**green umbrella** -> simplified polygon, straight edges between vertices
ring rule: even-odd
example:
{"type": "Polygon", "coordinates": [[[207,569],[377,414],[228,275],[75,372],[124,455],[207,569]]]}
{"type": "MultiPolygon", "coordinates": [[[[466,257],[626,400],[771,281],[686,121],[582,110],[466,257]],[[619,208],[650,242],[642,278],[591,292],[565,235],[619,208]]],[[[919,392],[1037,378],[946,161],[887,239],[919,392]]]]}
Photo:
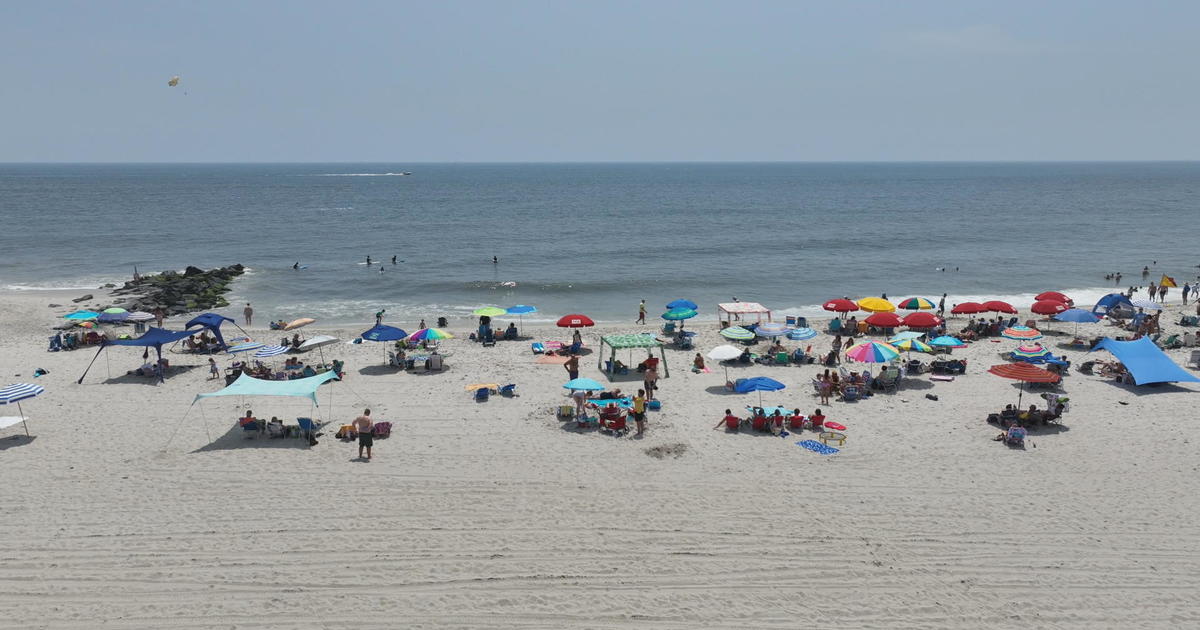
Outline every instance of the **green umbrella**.
{"type": "Polygon", "coordinates": [[[473,314],[477,316],[482,316],[495,317],[507,314],[508,313],[505,309],[489,306],[487,307],[482,307],[473,311],[473,314]]]}

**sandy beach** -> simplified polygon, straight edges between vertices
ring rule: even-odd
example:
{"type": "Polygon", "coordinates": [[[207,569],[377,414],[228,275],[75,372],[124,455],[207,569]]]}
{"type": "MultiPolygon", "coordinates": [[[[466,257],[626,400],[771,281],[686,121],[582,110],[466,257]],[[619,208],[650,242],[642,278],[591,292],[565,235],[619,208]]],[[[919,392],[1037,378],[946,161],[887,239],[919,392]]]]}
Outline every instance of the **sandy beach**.
{"type": "MultiPolygon", "coordinates": [[[[897,392],[825,407],[825,416],[848,427],[838,454],[823,456],[795,445],[813,432],[786,437],[712,430],[726,407],[740,411],[758,396],[725,393],[723,369],[697,375],[688,369],[693,352],[667,350],[671,376],[660,381],[661,411],[651,412],[643,439],[576,431],[552,412],[567,401],[562,366],[536,364],[527,339],[483,347],[467,340],[472,322],[451,321],[446,372],[402,373],[385,366],[381,343],[325,347],[325,356],[346,360],[347,378],[322,388],[320,416],[330,424],[346,424],[366,407],[395,426],[368,464],[328,426],[315,448],[298,439],[245,439],[235,420],[244,407],[236,397],[191,401],[224,385],[207,379],[206,356],[168,354],[176,369],[162,385],[123,374],[141,364],[138,348],[110,348],[79,386],[75,384],[95,350],[47,353],[46,342],[74,293],[23,292],[0,295],[0,359],[6,382],[37,382],[47,392],[23,403],[32,438],[18,425],[0,431],[4,499],[0,517],[0,628],[998,628],[1178,628],[1200,626],[1200,540],[1194,384],[1134,387],[1071,371],[1063,387],[1072,405],[1059,427],[1033,431],[1024,451],[991,440],[999,430],[983,418],[1017,399],[1018,385],[985,372],[1018,343],[979,341],[953,354],[968,361],[967,374],[947,383],[913,375],[897,392]],[[519,396],[476,403],[463,386],[479,382],[516,383],[519,396]]],[[[822,368],[808,365],[733,367],[731,377],[769,376],[788,385],[762,401],[810,411],[818,405],[809,380],[822,368]]],[[[259,416],[309,416],[306,400],[261,398],[247,402],[259,416]]],[[[595,349],[600,335],[657,329],[654,322],[584,329],[585,343],[595,349]]],[[[714,323],[696,323],[699,351],[722,343],[714,323]]],[[[302,331],[350,340],[370,326],[326,330],[320,322],[302,331]]],[[[532,340],[568,340],[569,330],[526,327],[532,340]]],[[[582,375],[605,382],[594,352],[582,357],[582,375]]],[[[1174,294],[1162,319],[1169,334],[1183,309],[1174,294]]],[[[824,335],[796,345],[827,351],[832,338],[824,335]]],[[[249,331],[261,342],[279,340],[263,323],[249,331]]],[[[635,373],[615,385],[629,392],[640,383],[635,373]]],[[[1089,334],[1114,334],[1108,324],[1094,324],[1089,334]]],[[[1183,366],[1191,349],[1168,351],[1183,366]]],[[[1063,350],[1077,366],[1085,353],[1063,350]]]]}

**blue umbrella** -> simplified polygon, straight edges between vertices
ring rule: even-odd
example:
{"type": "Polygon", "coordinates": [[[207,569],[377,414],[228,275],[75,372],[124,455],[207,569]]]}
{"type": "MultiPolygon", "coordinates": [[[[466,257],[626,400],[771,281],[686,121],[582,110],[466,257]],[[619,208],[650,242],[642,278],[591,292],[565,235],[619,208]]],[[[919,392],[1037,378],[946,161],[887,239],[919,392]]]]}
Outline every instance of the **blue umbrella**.
{"type": "Polygon", "coordinates": [[[521,328],[523,328],[523,314],[531,314],[539,311],[536,307],[528,305],[515,305],[506,309],[507,314],[516,314],[518,315],[521,328]]]}
{"type": "Polygon", "coordinates": [[[687,299],[677,299],[667,304],[666,308],[670,310],[687,308],[686,309],[698,310],[697,304],[687,299]]]}
{"type": "Polygon", "coordinates": [[[804,327],[793,329],[786,334],[789,340],[805,340],[815,338],[819,334],[815,329],[804,327]]]}
{"type": "Polygon", "coordinates": [[[362,333],[361,338],[365,340],[381,342],[392,341],[403,339],[409,335],[404,330],[394,327],[380,324],[362,333]]]}
{"type": "Polygon", "coordinates": [[[1100,318],[1090,311],[1084,309],[1072,308],[1057,314],[1052,318],[1059,321],[1073,322],[1076,324],[1075,329],[1075,334],[1078,335],[1078,323],[1095,323],[1100,321],[1100,318]]]}
{"type": "Polygon", "coordinates": [[[21,421],[25,429],[27,436],[29,435],[21,407],[20,401],[34,397],[44,392],[44,388],[37,385],[22,383],[16,383],[0,389],[0,404],[6,404],[17,403],[21,421]]]}
{"type": "Polygon", "coordinates": [[[580,377],[564,383],[563,388],[571,390],[580,390],[603,391],[605,386],[592,379],[580,377]]]}
{"type": "Polygon", "coordinates": [[[1100,318],[1088,310],[1073,308],[1054,315],[1053,319],[1061,321],[1080,323],[1095,323],[1100,321],[1100,318]]]}
{"type": "Polygon", "coordinates": [[[747,379],[741,379],[735,383],[734,391],[740,393],[759,392],[759,406],[761,406],[761,391],[777,391],[785,388],[786,386],[778,381],[767,377],[755,377],[747,379]]]}
{"type": "Polygon", "coordinates": [[[757,336],[764,337],[775,337],[787,334],[789,330],[785,324],[776,322],[762,323],[755,327],[754,331],[757,336]]]}

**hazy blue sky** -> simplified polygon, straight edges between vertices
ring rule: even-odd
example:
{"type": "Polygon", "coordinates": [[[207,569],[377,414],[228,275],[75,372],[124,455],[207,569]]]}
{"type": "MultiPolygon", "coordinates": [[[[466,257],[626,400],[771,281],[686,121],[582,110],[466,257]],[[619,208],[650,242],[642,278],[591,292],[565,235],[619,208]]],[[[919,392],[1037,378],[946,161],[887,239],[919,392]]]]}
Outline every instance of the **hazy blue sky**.
{"type": "Polygon", "coordinates": [[[1200,159],[1199,2],[997,1],[588,1],[263,2],[99,2],[13,1],[0,4],[0,161],[282,161],[1045,160],[1200,159]],[[172,74],[183,77],[179,88],[166,87],[172,74]]]}

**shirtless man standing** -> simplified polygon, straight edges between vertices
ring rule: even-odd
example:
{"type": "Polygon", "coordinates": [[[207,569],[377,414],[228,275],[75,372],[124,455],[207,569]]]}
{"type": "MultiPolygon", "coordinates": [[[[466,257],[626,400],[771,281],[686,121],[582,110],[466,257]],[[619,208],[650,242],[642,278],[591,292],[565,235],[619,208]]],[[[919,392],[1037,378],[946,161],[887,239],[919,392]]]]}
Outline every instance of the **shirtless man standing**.
{"type": "Polygon", "coordinates": [[[363,458],[363,450],[366,449],[366,459],[371,459],[373,442],[373,423],[370,417],[371,412],[370,409],[365,409],[362,415],[356,418],[352,424],[358,434],[359,446],[358,458],[363,458]]]}

